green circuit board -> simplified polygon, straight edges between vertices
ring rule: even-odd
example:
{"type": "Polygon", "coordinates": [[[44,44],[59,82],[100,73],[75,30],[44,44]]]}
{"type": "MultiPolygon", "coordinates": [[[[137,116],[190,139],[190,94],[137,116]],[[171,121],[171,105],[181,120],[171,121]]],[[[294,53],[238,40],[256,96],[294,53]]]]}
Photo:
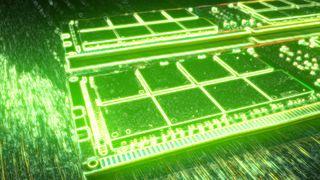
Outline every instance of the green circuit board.
{"type": "Polygon", "coordinates": [[[61,35],[66,53],[66,70],[69,74],[69,84],[71,108],[83,164],[83,168],[86,175],[96,174],[123,165],[224,138],[306,119],[320,115],[320,37],[320,3],[313,1],[280,0],[276,1],[266,0],[179,9],[160,10],[148,12],[138,12],[117,16],[75,20],[70,21],[61,35]]]}

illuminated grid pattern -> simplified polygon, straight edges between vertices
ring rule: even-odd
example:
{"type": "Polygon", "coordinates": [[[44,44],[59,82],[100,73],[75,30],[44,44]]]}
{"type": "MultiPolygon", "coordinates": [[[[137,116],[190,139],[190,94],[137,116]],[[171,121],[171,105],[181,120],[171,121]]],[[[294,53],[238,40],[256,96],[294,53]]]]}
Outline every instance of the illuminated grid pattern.
{"type": "Polygon", "coordinates": [[[228,54],[213,58],[197,59],[187,60],[183,62],[172,63],[164,65],[155,65],[134,71],[120,72],[115,74],[101,75],[93,77],[91,84],[94,84],[95,93],[98,98],[99,105],[103,107],[104,117],[109,128],[108,121],[117,122],[113,118],[122,118],[121,122],[126,121],[128,128],[122,129],[122,124],[112,123],[111,139],[118,139],[122,136],[127,137],[161,128],[192,122],[205,117],[231,112],[241,109],[292,97],[303,94],[310,94],[312,90],[306,87],[289,75],[281,71],[275,71],[269,66],[259,59],[255,58],[246,62],[238,57],[247,58],[251,57],[245,53],[240,54],[228,54]],[[130,120],[134,121],[140,118],[145,119],[155,119],[149,122],[149,126],[142,128],[140,123],[130,123],[130,120]],[[274,92],[267,91],[273,87],[271,81],[263,79],[272,79],[276,84],[279,89],[274,92]],[[201,79],[201,72],[207,73],[205,67],[211,69],[212,74],[207,74],[207,79],[201,79]],[[149,110],[144,114],[140,114],[138,118],[136,116],[139,109],[144,109],[149,110]],[[239,60],[246,69],[236,68],[239,60]],[[206,65],[202,67],[193,65],[201,63],[206,65]],[[192,65],[196,68],[201,68],[193,72],[192,65]],[[106,77],[105,81],[101,82],[101,77],[106,77]],[[109,87],[105,87],[101,84],[109,85],[109,87]],[[131,107],[131,110],[126,109],[125,107],[131,107]],[[126,114],[123,117],[118,114],[126,114]],[[117,113],[119,117],[113,116],[117,113]],[[150,70],[156,73],[147,72],[150,70]],[[117,95],[110,93],[111,92],[117,93],[117,95]],[[288,79],[283,82],[283,78],[288,79]]]}
{"type": "Polygon", "coordinates": [[[297,20],[297,19],[301,20],[301,18],[315,17],[319,15],[320,5],[318,2],[309,0],[285,0],[269,1],[268,0],[264,1],[250,2],[239,3],[239,6],[245,10],[243,11],[248,11],[252,13],[253,13],[253,15],[257,17],[265,20],[268,22],[279,22],[286,20],[286,21],[291,20],[297,20]]]}
{"type": "Polygon", "coordinates": [[[203,18],[200,18],[196,15],[184,9],[174,9],[176,10],[171,10],[129,14],[120,16],[108,17],[90,20],[81,20],[77,21],[77,25],[80,35],[80,40],[82,44],[82,48],[86,51],[92,50],[124,47],[128,46],[159,42],[179,39],[187,37],[200,36],[217,33],[217,26],[212,23],[208,20],[203,18]],[[96,26],[93,25],[95,22],[96,26]]]}

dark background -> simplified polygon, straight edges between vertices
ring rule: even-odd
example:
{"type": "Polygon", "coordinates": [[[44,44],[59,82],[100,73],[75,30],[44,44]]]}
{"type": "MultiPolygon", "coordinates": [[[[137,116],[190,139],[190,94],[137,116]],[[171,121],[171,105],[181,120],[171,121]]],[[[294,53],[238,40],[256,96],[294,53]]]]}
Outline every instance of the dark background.
{"type": "MultiPolygon", "coordinates": [[[[223,1],[208,0],[204,1],[190,0],[123,0],[119,1],[103,0],[92,1],[86,0],[76,1],[66,0],[62,1],[46,0],[17,0],[11,1],[0,0],[0,179],[81,179],[81,169],[78,157],[79,153],[72,134],[73,128],[68,109],[66,80],[67,76],[64,72],[64,54],[59,35],[61,24],[73,19],[119,14],[128,12],[179,7],[189,7],[203,5],[223,3],[223,1]]],[[[309,121],[259,134],[252,134],[244,137],[231,139],[199,148],[173,154],[153,160],[112,171],[102,178],[117,179],[218,179],[240,178],[244,179],[263,178],[310,178],[317,179],[320,165],[319,149],[320,145],[319,121],[309,121]]]]}

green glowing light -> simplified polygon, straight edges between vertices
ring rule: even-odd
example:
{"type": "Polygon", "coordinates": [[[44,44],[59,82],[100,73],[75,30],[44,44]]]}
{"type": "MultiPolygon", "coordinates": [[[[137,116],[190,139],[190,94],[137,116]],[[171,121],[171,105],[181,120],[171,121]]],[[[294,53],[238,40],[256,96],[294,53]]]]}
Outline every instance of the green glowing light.
{"type": "MultiPolygon", "coordinates": [[[[284,66],[278,62],[279,57],[291,63],[292,58],[301,59],[303,46],[300,42],[290,45],[297,53],[290,52],[287,47],[277,47],[280,40],[293,40],[297,38],[313,38],[305,40],[305,44],[313,42],[312,48],[317,47],[318,37],[311,37],[319,34],[318,13],[305,11],[310,7],[320,7],[319,3],[307,2],[298,4],[294,1],[277,1],[241,2],[236,6],[227,6],[248,14],[261,24],[226,31],[213,17],[219,10],[209,12],[199,8],[165,10],[148,12],[141,12],[111,17],[70,21],[68,29],[61,35],[66,51],[67,71],[70,75],[69,84],[72,103],[71,109],[76,128],[85,174],[91,174],[122,165],[223,138],[292,122],[318,115],[320,106],[319,87],[311,85],[294,70],[291,66],[303,66],[297,62],[284,66]],[[284,12],[288,13],[297,10],[300,15],[287,17],[284,12]]],[[[311,61],[307,61],[308,66],[312,65],[311,61]]],[[[319,62],[316,58],[313,63],[319,62]]],[[[318,81],[312,76],[313,81],[318,81]]]]}

